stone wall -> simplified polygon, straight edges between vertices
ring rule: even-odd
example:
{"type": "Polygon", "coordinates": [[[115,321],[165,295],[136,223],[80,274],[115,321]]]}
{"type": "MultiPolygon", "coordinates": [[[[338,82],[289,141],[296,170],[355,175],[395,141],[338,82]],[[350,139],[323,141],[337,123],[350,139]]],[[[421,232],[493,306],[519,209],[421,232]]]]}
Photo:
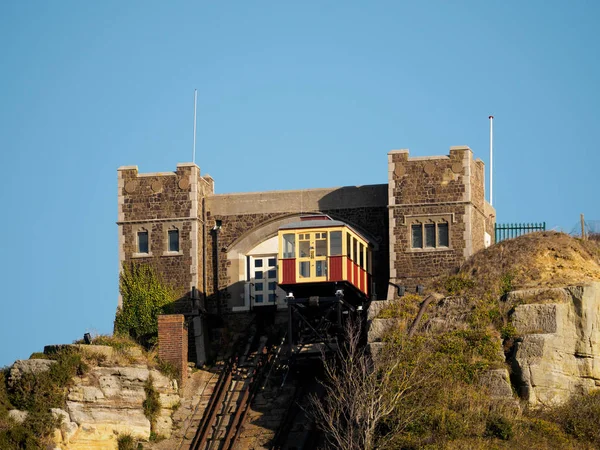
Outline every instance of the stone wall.
{"type": "Polygon", "coordinates": [[[183,315],[179,314],[163,315],[158,316],[158,336],[159,358],[174,365],[179,370],[179,380],[182,386],[187,379],[188,373],[188,332],[185,323],[185,319],[183,315]]]}
{"type": "Polygon", "coordinates": [[[223,313],[231,310],[233,300],[243,294],[243,280],[240,280],[237,254],[249,250],[255,245],[275,235],[280,225],[298,221],[301,214],[324,213],[349,224],[365,235],[374,244],[373,270],[376,275],[374,279],[378,295],[385,297],[388,279],[388,245],[386,185],[367,186],[295,191],[279,191],[258,193],[217,195],[208,197],[206,202],[207,216],[207,229],[213,229],[218,220],[221,225],[219,230],[211,233],[207,242],[207,306],[210,311],[223,313]]]}
{"type": "MultiPolygon", "coordinates": [[[[391,151],[388,156],[390,256],[390,278],[394,283],[406,286],[411,292],[419,284],[427,284],[432,277],[457,267],[468,257],[476,251],[484,247],[484,236],[486,229],[486,203],[484,197],[484,164],[479,160],[473,160],[472,151],[467,147],[451,147],[449,156],[410,158],[408,150],[391,151]],[[411,239],[411,223],[435,223],[448,223],[449,231],[449,243],[448,247],[428,248],[412,248],[411,239]]],[[[395,289],[390,286],[388,297],[393,298],[395,289]]]]}
{"type": "Polygon", "coordinates": [[[118,171],[118,191],[119,258],[120,264],[133,262],[149,264],[154,267],[164,280],[176,289],[177,294],[184,300],[177,303],[176,307],[179,312],[190,312],[190,304],[185,300],[193,285],[203,292],[203,248],[205,235],[202,223],[205,196],[212,193],[213,183],[210,177],[202,178],[198,167],[194,164],[178,164],[175,172],[139,174],[136,166],[121,167],[118,171]],[[173,227],[179,230],[180,252],[168,252],[167,231],[173,227]],[[137,252],[137,231],[149,231],[149,251],[146,255],[137,252]]]}

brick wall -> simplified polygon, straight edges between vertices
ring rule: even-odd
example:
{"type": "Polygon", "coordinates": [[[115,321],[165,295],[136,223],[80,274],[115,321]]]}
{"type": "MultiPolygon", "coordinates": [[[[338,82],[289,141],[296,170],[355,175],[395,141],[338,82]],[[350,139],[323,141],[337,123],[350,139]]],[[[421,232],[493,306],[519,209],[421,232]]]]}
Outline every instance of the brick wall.
{"type": "Polygon", "coordinates": [[[188,346],[188,331],[185,325],[185,319],[183,315],[179,314],[173,314],[171,315],[160,315],[158,318],[158,326],[159,358],[172,364],[179,370],[180,376],[180,384],[183,385],[187,379],[188,346]]]}

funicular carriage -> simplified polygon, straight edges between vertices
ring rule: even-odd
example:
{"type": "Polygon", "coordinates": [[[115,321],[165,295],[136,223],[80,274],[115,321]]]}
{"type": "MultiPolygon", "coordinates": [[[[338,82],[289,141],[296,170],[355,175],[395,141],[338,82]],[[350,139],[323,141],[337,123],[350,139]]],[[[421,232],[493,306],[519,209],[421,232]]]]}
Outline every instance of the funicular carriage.
{"type": "Polygon", "coordinates": [[[372,249],[368,241],[355,230],[343,222],[335,220],[325,215],[301,217],[301,221],[283,226],[279,229],[278,284],[287,294],[288,314],[288,333],[291,352],[298,354],[315,349],[315,344],[325,345],[329,350],[334,350],[339,339],[343,334],[345,321],[352,318],[360,320],[368,307],[372,290],[372,249]]]}

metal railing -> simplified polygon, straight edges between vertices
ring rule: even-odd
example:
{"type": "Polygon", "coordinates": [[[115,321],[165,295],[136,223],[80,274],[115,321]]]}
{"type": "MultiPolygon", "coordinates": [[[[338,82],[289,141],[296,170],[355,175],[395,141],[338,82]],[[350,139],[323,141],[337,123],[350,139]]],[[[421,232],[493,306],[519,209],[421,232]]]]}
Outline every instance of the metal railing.
{"type": "Polygon", "coordinates": [[[546,231],[546,222],[541,223],[526,223],[504,224],[495,224],[495,242],[497,243],[507,239],[511,239],[526,234],[538,231],[546,231]]]}

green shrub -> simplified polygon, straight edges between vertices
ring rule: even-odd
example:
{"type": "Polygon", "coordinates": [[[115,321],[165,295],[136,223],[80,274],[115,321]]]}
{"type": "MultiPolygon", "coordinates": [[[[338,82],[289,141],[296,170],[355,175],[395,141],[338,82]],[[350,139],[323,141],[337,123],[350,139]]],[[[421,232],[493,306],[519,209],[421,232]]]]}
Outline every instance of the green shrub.
{"type": "Polygon", "coordinates": [[[514,279],[514,274],[510,272],[508,272],[503,274],[500,278],[500,296],[504,296],[510,292],[514,289],[513,283],[514,279]]]}
{"type": "Polygon", "coordinates": [[[7,368],[2,368],[0,371],[0,418],[4,416],[11,407],[8,394],[6,387],[7,374],[8,370],[7,368]]]}
{"type": "Polygon", "coordinates": [[[546,416],[560,425],[567,434],[571,435],[579,440],[588,442],[592,444],[597,448],[600,448],[600,429],[598,422],[600,415],[600,391],[596,391],[587,395],[573,396],[569,401],[562,405],[547,411],[546,416]]]}
{"type": "Polygon", "coordinates": [[[152,429],[154,426],[154,424],[160,412],[161,407],[159,394],[154,387],[153,383],[153,379],[151,375],[150,375],[147,380],[144,387],[146,398],[143,403],[144,416],[145,415],[151,423],[152,429]]]}
{"type": "Polygon", "coordinates": [[[123,334],[131,337],[137,342],[148,348],[157,341],[158,323],[158,315],[169,312],[169,306],[174,300],[175,295],[172,289],[161,281],[152,268],[145,264],[136,264],[124,265],[120,278],[120,291],[123,301],[123,307],[116,313],[115,324],[115,334],[123,334]]]}
{"type": "Polygon", "coordinates": [[[45,449],[46,447],[39,437],[34,434],[33,432],[22,425],[15,425],[9,429],[0,431],[0,448],[8,450],[16,449],[39,450],[45,449]]]}
{"type": "Polygon", "coordinates": [[[475,282],[469,277],[466,274],[460,273],[456,275],[450,276],[446,279],[444,283],[444,287],[449,295],[459,295],[463,294],[475,286],[475,282]]]}
{"type": "Polygon", "coordinates": [[[142,444],[137,442],[132,436],[128,435],[120,435],[117,440],[118,446],[118,450],[138,450],[143,449],[142,444]]]}
{"type": "Polygon", "coordinates": [[[381,309],[377,317],[383,319],[395,318],[412,320],[418,313],[422,297],[416,294],[409,294],[391,302],[381,309]]]}
{"type": "Polygon", "coordinates": [[[486,436],[491,437],[497,438],[503,440],[510,440],[513,436],[513,426],[511,422],[506,417],[499,415],[494,414],[488,417],[486,425],[486,436]]]}
{"type": "Polygon", "coordinates": [[[159,359],[158,361],[157,368],[162,374],[169,378],[174,379],[179,379],[180,375],[180,371],[175,365],[169,362],[159,359]]]}
{"type": "Polygon", "coordinates": [[[517,331],[514,325],[513,325],[509,323],[501,328],[500,331],[501,336],[504,340],[513,338],[517,335],[517,331]]]}

